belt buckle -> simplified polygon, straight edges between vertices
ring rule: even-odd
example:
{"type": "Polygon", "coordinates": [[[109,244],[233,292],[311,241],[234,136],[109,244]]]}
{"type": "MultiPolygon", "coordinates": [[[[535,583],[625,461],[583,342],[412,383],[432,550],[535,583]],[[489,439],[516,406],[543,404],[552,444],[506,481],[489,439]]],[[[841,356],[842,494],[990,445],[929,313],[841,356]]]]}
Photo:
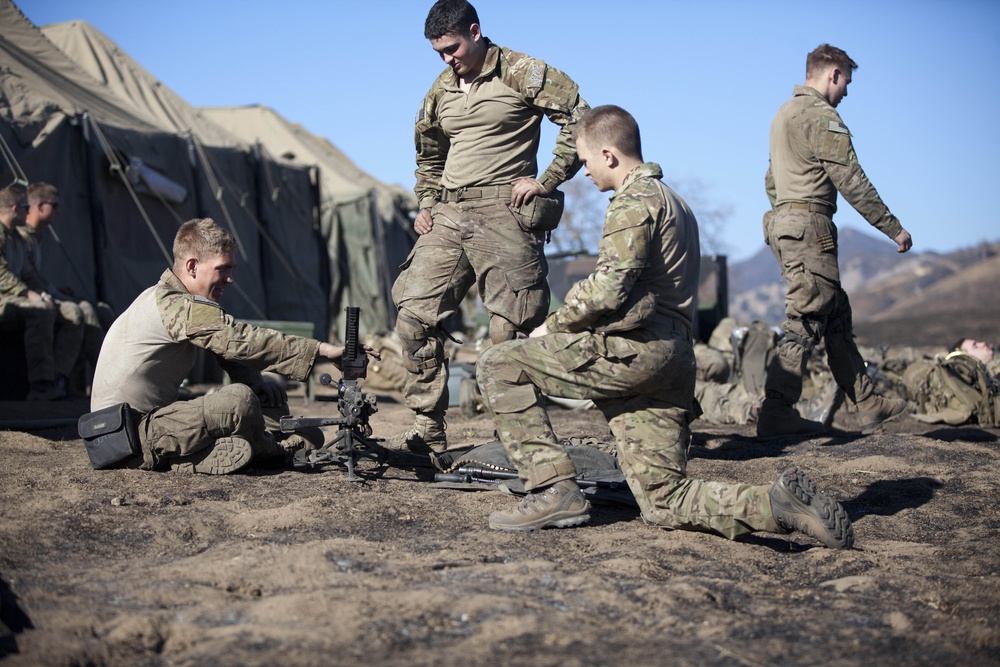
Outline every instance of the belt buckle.
{"type": "Polygon", "coordinates": [[[453,191],[455,194],[456,200],[455,198],[456,203],[462,201],[464,193],[466,189],[464,186],[458,188],[453,191]]]}

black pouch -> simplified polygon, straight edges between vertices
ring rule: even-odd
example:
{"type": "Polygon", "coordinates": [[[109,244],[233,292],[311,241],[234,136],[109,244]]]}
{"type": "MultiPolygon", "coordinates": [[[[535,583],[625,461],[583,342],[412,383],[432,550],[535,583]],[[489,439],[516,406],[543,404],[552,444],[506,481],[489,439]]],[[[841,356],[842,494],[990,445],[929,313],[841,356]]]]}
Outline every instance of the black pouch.
{"type": "Polygon", "coordinates": [[[84,439],[86,449],[93,469],[103,469],[112,467],[128,458],[140,455],[141,451],[138,435],[139,414],[126,403],[120,403],[79,417],[78,426],[78,433],[84,439]]]}
{"type": "Polygon", "coordinates": [[[565,198],[564,193],[559,190],[555,190],[549,193],[534,196],[529,203],[521,205],[518,210],[522,226],[529,231],[540,231],[545,232],[554,230],[558,225],[564,210],[565,198]]]}

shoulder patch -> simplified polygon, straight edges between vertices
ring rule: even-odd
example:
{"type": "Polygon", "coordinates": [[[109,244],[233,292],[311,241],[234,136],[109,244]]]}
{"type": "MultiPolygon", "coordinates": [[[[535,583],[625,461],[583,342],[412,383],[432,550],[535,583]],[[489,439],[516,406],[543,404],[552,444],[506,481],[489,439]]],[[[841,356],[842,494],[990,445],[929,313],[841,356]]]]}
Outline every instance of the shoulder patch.
{"type": "Polygon", "coordinates": [[[536,63],[532,68],[528,84],[528,87],[533,88],[539,88],[543,86],[545,68],[544,64],[536,63]]]}
{"type": "Polygon", "coordinates": [[[830,120],[828,126],[829,131],[850,135],[848,128],[840,122],[835,120],[830,120]]]}
{"type": "Polygon", "coordinates": [[[199,295],[193,295],[193,301],[197,303],[209,305],[217,307],[221,309],[221,306],[216,302],[206,297],[199,295]]]}

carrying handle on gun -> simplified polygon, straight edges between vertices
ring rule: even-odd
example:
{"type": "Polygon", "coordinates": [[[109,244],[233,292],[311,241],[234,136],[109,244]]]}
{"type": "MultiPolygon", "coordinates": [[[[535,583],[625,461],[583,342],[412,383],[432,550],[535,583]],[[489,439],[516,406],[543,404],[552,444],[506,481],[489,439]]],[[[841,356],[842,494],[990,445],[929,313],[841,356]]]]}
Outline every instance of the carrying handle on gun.
{"type": "Polygon", "coordinates": [[[345,348],[341,364],[343,373],[343,380],[354,381],[366,377],[368,361],[368,357],[358,339],[359,331],[360,307],[350,306],[345,308],[346,317],[345,348]]]}

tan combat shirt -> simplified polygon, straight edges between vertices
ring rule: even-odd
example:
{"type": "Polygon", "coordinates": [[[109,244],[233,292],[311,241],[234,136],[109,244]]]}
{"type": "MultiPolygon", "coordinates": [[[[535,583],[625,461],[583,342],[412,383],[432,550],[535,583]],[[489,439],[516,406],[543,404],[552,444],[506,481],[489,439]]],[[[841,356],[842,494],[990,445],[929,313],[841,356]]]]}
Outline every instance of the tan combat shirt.
{"type": "Polygon", "coordinates": [[[770,133],[770,162],[764,184],[772,207],[791,202],[824,203],[836,211],[837,191],[872,225],[893,239],[903,230],[898,220],[887,208],[861,167],[851,141],[851,135],[838,113],[817,90],[805,86],[795,86],[792,98],[779,109],[772,123],[770,133]]]}
{"type": "Polygon", "coordinates": [[[700,244],[696,219],[686,203],[661,181],[662,171],[656,163],[644,163],[628,174],[621,187],[611,199],[606,215],[595,272],[572,287],[567,294],[564,306],[548,316],[546,325],[550,332],[578,332],[590,328],[610,331],[643,328],[665,333],[670,320],[679,320],[690,328],[693,322],[700,271],[700,244]]]}
{"type": "Polygon", "coordinates": [[[134,409],[147,413],[176,401],[180,386],[194,364],[197,349],[202,348],[214,353],[234,381],[250,384],[260,379],[259,371],[265,370],[283,374],[295,380],[304,380],[311,370],[318,352],[319,342],[237,322],[216,303],[206,298],[190,294],[171,270],[167,268],[157,284],[140,294],[124,313],[119,316],[106,334],[95,372],[92,391],[91,409],[95,411],[125,401],[134,409]]]}
{"type": "Polygon", "coordinates": [[[433,83],[417,114],[415,133],[417,163],[415,192],[421,208],[428,208],[438,201],[442,187],[450,189],[474,186],[507,186],[520,177],[536,177],[542,115],[561,127],[556,143],[553,161],[539,179],[548,192],[573,176],[580,168],[573,137],[573,129],[582,112],[589,108],[579,94],[577,85],[564,73],[526,55],[489,43],[482,71],[468,92],[461,90],[458,76],[448,67],[433,83]]]}

